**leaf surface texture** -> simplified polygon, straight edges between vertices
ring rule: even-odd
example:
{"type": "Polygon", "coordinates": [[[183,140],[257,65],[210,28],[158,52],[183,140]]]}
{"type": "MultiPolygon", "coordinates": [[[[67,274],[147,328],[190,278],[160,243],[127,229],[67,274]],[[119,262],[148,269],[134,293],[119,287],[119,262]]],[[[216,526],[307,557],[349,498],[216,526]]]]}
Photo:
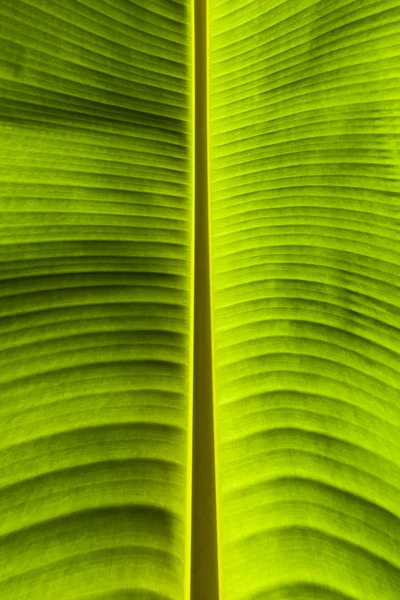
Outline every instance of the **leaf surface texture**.
{"type": "Polygon", "coordinates": [[[210,64],[209,145],[214,368],[221,600],[394,600],[400,597],[400,277],[399,6],[397,1],[259,0],[209,1],[209,50],[210,64]]]}
{"type": "Polygon", "coordinates": [[[190,472],[192,249],[192,49],[191,2],[184,0],[150,0],[142,2],[123,0],[15,0],[0,3],[0,584],[0,597],[5,600],[175,600],[186,598],[190,472]]]}

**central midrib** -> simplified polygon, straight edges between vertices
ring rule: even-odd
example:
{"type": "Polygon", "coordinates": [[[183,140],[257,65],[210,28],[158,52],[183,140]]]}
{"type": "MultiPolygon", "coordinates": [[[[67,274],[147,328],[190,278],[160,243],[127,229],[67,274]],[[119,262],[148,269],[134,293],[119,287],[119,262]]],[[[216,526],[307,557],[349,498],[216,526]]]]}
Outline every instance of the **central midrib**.
{"type": "Polygon", "coordinates": [[[214,441],[212,353],[210,296],[208,182],[207,124],[208,120],[207,109],[207,68],[207,0],[194,0],[195,74],[195,227],[194,336],[193,413],[192,521],[191,574],[191,600],[218,600],[218,571],[214,441]]]}

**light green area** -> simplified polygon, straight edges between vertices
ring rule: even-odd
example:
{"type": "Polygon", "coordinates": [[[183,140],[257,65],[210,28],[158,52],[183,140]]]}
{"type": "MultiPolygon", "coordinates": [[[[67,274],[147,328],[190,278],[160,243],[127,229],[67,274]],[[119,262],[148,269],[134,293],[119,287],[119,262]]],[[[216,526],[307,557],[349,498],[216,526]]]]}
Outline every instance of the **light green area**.
{"type": "Polygon", "coordinates": [[[398,0],[332,0],[210,0],[209,42],[210,48],[210,141],[213,328],[215,371],[221,600],[398,600],[400,596],[400,84],[400,6],[398,0]]]}
{"type": "Polygon", "coordinates": [[[149,0],[0,0],[0,596],[1,600],[181,600],[187,596],[188,482],[189,436],[192,257],[192,29],[191,1],[149,0]]]}

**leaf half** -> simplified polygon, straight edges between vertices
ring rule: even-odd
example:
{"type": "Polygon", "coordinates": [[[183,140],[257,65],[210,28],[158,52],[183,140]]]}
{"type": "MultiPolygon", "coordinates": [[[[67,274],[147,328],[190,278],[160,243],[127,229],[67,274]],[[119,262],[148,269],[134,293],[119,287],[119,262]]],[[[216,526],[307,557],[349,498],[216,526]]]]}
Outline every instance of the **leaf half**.
{"type": "Polygon", "coordinates": [[[213,306],[221,600],[377,600],[393,600],[400,595],[400,289],[400,204],[399,105],[400,30],[398,1],[358,1],[210,1],[210,160],[213,306]]]}
{"type": "Polygon", "coordinates": [[[1,227],[0,266],[0,597],[9,600],[137,599],[166,600],[187,597],[190,518],[191,392],[192,234],[192,11],[190,1],[150,0],[146,3],[121,0],[17,0],[0,4],[0,223],[1,227]]]}

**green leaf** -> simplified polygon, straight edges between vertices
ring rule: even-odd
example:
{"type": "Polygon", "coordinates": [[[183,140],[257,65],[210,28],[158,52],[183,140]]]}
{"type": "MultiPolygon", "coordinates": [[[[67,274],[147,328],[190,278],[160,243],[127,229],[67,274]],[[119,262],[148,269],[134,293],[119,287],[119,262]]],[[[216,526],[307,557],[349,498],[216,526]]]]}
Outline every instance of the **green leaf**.
{"type": "Polygon", "coordinates": [[[214,549],[203,546],[214,537],[211,412],[214,408],[220,600],[398,600],[400,593],[400,307],[399,0],[208,0],[197,1],[189,0],[0,0],[0,598],[7,600],[188,600],[214,600],[216,591],[202,592],[215,578],[214,549]],[[204,500],[204,514],[198,500],[191,514],[193,396],[197,414],[194,489],[204,500]],[[196,304],[194,297],[194,158],[196,153],[196,304]],[[206,211],[207,150],[209,174],[210,245],[206,211]],[[209,325],[212,329],[213,382],[209,373],[209,325]],[[208,251],[211,255],[211,325],[209,321],[208,251]],[[196,120],[193,88],[196,52],[196,120]],[[214,385],[214,407],[207,403],[214,385]],[[195,573],[208,563],[209,573],[195,573]],[[209,65],[208,89],[203,78],[209,65]],[[190,567],[195,587],[190,590],[190,567]]]}
{"type": "Polygon", "coordinates": [[[396,600],[400,593],[400,289],[399,131],[400,101],[399,2],[391,0],[286,1],[210,0],[210,153],[214,370],[221,600],[396,600]]]}
{"type": "Polygon", "coordinates": [[[144,3],[125,0],[16,0],[0,3],[0,281],[0,597],[5,600],[169,600],[187,597],[189,583],[191,454],[191,402],[193,218],[192,119],[192,10],[190,1],[148,0],[144,3]]]}

